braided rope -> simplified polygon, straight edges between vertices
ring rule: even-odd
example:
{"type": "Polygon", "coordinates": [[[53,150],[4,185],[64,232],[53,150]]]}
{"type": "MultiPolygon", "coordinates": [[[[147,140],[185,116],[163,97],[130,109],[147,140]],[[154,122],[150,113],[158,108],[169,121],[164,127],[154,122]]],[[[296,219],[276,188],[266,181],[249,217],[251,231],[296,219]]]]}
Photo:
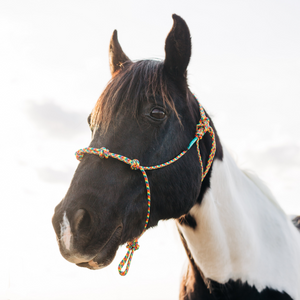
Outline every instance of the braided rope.
{"type": "Polygon", "coordinates": [[[78,150],[75,154],[77,159],[81,161],[85,153],[97,155],[101,158],[107,159],[110,157],[118,160],[130,165],[132,170],[140,170],[144,178],[146,188],[147,196],[147,214],[145,223],[144,228],[142,232],[139,237],[135,238],[132,242],[128,242],[126,246],[128,250],[125,256],[118,266],[118,270],[120,275],[125,276],[128,272],[134,252],[139,249],[138,239],[143,235],[147,228],[149,221],[150,216],[151,198],[150,188],[147,174],[145,170],[153,170],[165,167],[175,162],[187,153],[187,152],[196,142],[198,156],[202,174],[201,181],[203,181],[209,170],[212,164],[215,154],[216,150],[216,146],[215,135],[213,130],[209,123],[211,121],[206,116],[202,107],[199,102],[200,112],[200,120],[196,127],[196,131],[195,138],[191,142],[186,150],[182,151],[179,155],[172,159],[167,162],[153,166],[141,166],[139,160],[135,159],[131,159],[127,157],[117,154],[111,152],[104,147],[100,148],[101,149],[89,147],[78,150]],[[208,131],[212,139],[212,143],[211,150],[207,163],[205,171],[203,171],[203,164],[201,156],[199,143],[202,138],[208,131]],[[126,264],[126,267],[124,271],[121,270],[126,264]]]}

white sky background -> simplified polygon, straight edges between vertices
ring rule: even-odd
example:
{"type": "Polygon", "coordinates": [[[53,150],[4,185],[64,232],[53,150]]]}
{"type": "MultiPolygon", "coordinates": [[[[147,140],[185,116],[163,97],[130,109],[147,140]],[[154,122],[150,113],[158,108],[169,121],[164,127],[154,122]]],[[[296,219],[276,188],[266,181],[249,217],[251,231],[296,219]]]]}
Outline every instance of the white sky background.
{"type": "Polygon", "coordinates": [[[124,278],[118,275],[117,265],[126,253],[124,246],[119,250],[116,258],[110,266],[100,271],[92,271],[71,265],[60,256],[51,222],[54,208],[64,196],[77,163],[73,152],[88,145],[91,138],[86,118],[110,77],[108,62],[108,43],[114,29],[118,30],[119,40],[125,52],[131,59],[164,58],[164,41],[172,25],[171,13],[177,13],[185,19],[191,31],[193,47],[189,71],[190,87],[213,118],[221,139],[233,153],[241,166],[255,171],[269,186],[287,213],[300,214],[300,105],[300,4],[299,0],[175,1],[74,1],[16,1],[0,0],[0,71],[1,173],[0,250],[1,261],[0,276],[0,299],[22,300],[137,299],[177,299],[181,272],[185,254],[171,222],[163,222],[155,229],[149,230],[140,241],[140,250],[135,253],[129,274],[124,278]]]}

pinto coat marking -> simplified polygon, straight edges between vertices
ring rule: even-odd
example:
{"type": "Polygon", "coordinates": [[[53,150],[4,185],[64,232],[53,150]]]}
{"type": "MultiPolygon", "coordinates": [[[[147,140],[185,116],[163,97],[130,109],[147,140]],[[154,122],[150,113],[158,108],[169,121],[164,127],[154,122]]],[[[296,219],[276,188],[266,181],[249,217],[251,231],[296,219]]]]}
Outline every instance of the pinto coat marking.
{"type": "Polygon", "coordinates": [[[215,160],[210,179],[210,187],[205,194],[200,205],[196,204],[190,211],[190,215],[194,218],[197,225],[195,229],[185,225],[178,225],[194,260],[195,264],[201,271],[205,278],[221,284],[225,284],[231,281],[238,281],[242,284],[247,284],[254,287],[259,293],[268,288],[281,292],[285,292],[296,300],[300,300],[300,235],[296,228],[285,214],[274,201],[267,197],[265,193],[237,167],[235,163],[226,150],[223,149],[224,154],[223,161],[215,160]]]}
{"type": "MultiPolygon", "coordinates": [[[[212,167],[203,181],[196,147],[192,147],[188,153],[174,164],[148,173],[151,192],[151,212],[147,229],[156,226],[159,220],[176,219],[189,260],[189,267],[182,281],[180,299],[185,300],[226,300],[270,300],[300,300],[300,234],[260,181],[238,169],[228,153],[223,149],[212,121],[211,122],[216,138],[216,155],[212,167]]],[[[116,30],[112,36],[109,53],[112,77],[96,104],[89,120],[93,135],[89,147],[98,148],[104,147],[130,158],[139,160],[142,165],[155,165],[167,161],[182,152],[195,137],[195,129],[200,116],[197,101],[188,87],[187,68],[191,54],[191,37],[185,21],[177,15],[173,15],[173,26],[165,41],[165,61],[146,60],[133,62],[126,56],[118,42],[116,30]],[[152,114],[156,109],[163,112],[164,118],[157,118],[152,114]]],[[[109,265],[113,260],[119,246],[137,238],[143,230],[147,208],[144,181],[140,174],[124,164],[112,159],[102,160],[97,156],[85,155],[77,168],[66,196],[57,206],[52,220],[62,256],[69,261],[83,267],[95,269],[109,265]],[[64,218],[65,211],[69,224],[64,218]]],[[[212,143],[210,136],[205,134],[199,145],[204,169],[207,163],[212,143]]],[[[299,218],[293,221],[299,227],[299,218]]]]}

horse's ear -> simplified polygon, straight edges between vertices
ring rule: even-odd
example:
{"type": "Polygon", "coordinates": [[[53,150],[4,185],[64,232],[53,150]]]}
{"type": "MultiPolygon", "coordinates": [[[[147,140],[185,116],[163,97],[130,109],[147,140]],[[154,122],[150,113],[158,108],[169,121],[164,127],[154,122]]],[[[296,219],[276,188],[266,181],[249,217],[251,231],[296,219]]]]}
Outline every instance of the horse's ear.
{"type": "Polygon", "coordinates": [[[123,51],[118,41],[117,34],[117,30],[114,30],[114,31],[111,38],[109,48],[109,58],[110,70],[112,75],[121,68],[123,63],[129,60],[129,59],[123,51]]]}
{"type": "Polygon", "coordinates": [[[190,60],[191,54],[191,38],[190,34],[189,29],[186,23],[180,16],[174,14],[172,15],[173,21],[173,26],[166,39],[165,46],[165,51],[166,55],[164,63],[165,69],[171,76],[177,79],[181,79],[186,78],[186,70],[190,60]]]}

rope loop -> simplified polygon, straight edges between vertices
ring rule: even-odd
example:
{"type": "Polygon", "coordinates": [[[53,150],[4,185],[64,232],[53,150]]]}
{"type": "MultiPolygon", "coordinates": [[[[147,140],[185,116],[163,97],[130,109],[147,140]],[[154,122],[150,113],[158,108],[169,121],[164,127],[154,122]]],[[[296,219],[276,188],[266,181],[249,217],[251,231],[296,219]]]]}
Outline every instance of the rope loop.
{"type": "Polygon", "coordinates": [[[139,249],[138,240],[136,239],[132,242],[128,242],[126,248],[127,246],[128,250],[125,256],[121,262],[120,263],[118,267],[119,274],[122,276],[125,276],[128,272],[134,252],[135,251],[139,249]],[[126,263],[127,264],[125,269],[123,272],[122,269],[126,263]]]}
{"type": "Polygon", "coordinates": [[[103,147],[102,146],[99,150],[99,153],[98,154],[100,158],[106,158],[106,160],[109,156],[110,152],[107,148],[103,147]]]}
{"type": "Polygon", "coordinates": [[[132,170],[139,170],[140,168],[140,164],[139,160],[135,159],[133,159],[132,161],[131,159],[130,165],[132,170]]]}

